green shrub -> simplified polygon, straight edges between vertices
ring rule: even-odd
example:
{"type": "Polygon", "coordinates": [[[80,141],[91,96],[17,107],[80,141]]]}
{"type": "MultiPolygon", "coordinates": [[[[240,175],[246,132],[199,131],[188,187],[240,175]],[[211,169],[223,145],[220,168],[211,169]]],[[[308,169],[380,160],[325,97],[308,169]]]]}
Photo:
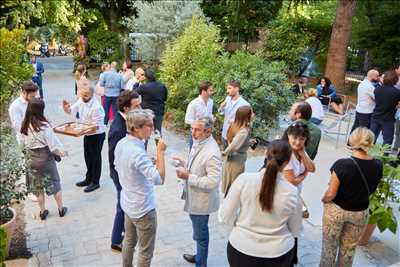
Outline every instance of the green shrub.
{"type": "Polygon", "coordinates": [[[2,114],[4,114],[7,103],[17,94],[19,93],[18,87],[26,80],[30,80],[33,74],[33,67],[27,62],[22,60],[25,49],[22,39],[23,37],[24,30],[20,29],[15,29],[10,31],[5,28],[1,28],[0,31],[0,92],[0,104],[2,108],[2,114]]]}
{"type": "Polygon", "coordinates": [[[99,61],[117,61],[122,57],[121,52],[121,42],[118,33],[107,30],[100,28],[92,30],[88,33],[88,39],[90,51],[90,56],[95,58],[99,61]]]}
{"type": "Polygon", "coordinates": [[[28,192],[24,183],[20,183],[19,181],[25,174],[25,158],[20,147],[17,143],[15,136],[5,125],[1,125],[0,154],[1,161],[0,168],[0,220],[1,224],[12,218],[12,214],[8,209],[15,201],[24,200],[28,192]]]}
{"type": "Polygon", "coordinates": [[[0,226],[0,267],[4,267],[5,265],[5,263],[4,263],[8,253],[7,252],[7,233],[4,227],[0,226]]]}
{"type": "MultiPolygon", "coordinates": [[[[257,55],[253,55],[244,51],[240,51],[232,55],[222,52],[223,45],[221,41],[218,28],[199,16],[194,16],[191,25],[186,28],[183,34],[174,41],[166,50],[162,58],[160,70],[160,77],[169,90],[169,97],[166,108],[173,113],[175,124],[180,127],[187,127],[184,123],[184,115],[188,103],[198,95],[197,86],[201,80],[209,80],[213,82],[215,92],[213,98],[216,107],[226,98],[226,83],[233,79],[241,80],[241,94],[252,106],[257,116],[253,125],[254,135],[266,138],[271,127],[275,126],[280,113],[287,110],[294,99],[294,97],[285,81],[287,80],[285,73],[286,66],[281,62],[267,62],[257,55]]],[[[217,116],[216,131],[220,132],[222,116],[217,116]]]]}

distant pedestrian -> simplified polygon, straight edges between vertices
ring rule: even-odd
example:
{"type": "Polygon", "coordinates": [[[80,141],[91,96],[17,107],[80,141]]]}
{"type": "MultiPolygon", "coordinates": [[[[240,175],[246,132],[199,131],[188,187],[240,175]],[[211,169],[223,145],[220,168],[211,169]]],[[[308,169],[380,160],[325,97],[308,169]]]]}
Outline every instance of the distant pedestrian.
{"type": "Polygon", "coordinates": [[[123,77],[117,72],[116,67],[116,62],[112,62],[110,71],[105,72],[100,78],[99,85],[104,87],[104,112],[105,110],[104,124],[107,125],[110,118],[110,106],[114,115],[118,112],[117,103],[117,99],[121,91],[124,87],[123,77]]]}
{"type": "Polygon", "coordinates": [[[341,98],[337,96],[336,88],[335,87],[332,83],[328,77],[324,77],[319,80],[319,81],[316,89],[318,97],[323,105],[332,107],[335,112],[339,114],[343,114],[343,102],[341,98]]]}
{"type": "Polygon", "coordinates": [[[235,115],[235,120],[230,126],[228,130],[227,137],[228,145],[222,153],[223,156],[225,156],[222,180],[222,191],[226,197],[232,184],[239,175],[244,172],[245,168],[245,164],[247,159],[247,151],[250,146],[250,124],[253,114],[253,112],[250,106],[243,106],[238,108],[235,115]]]}
{"type": "Polygon", "coordinates": [[[44,67],[42,63],[38,60],[37,61],[36,55],[33,54],[31,57],[30,62],[34,69],[34,74],[32,78],[32,81],[38,85],[40,98],[44,99],[44,96],[42,84],[42,73],[44,73],[44,67]]]}
{"type": "Polygon", "coordinates": [[[116,145],[120,140],[126,136],[127,132],[126,121],[126,117],[129,111],[140,108],[140,103],[141,103],[139,95],[135,92],[131,91],[125,91],[120,94],[117,100],[119,111],[116,115],[110,127],[108,135],[108,151],[109,161],[110,175],[113,181],[117,191],[117,198],[116,213],[114,218],[114,222],[112,231],[111,242],[111,247],[113,250],[122,251],[122,245],[124,226],[124,214],[122,209],[120,205],[120,195],[122,188],[119,179],[118,173],[115,169],[114,162],[115,158],[114,154],[116,145]]]}
{"type": "Polygon", "coordinates": [[[371,124],[371,119],[373,111],[375,107],[375,97],[374,92],[375,88],[373,82],[377,81],[379,77],[379,72],[373,69],[368,72],[367,77],[358,85],[357,92],[357,100],[355,120],[351,130],[352,133],[357,127],[363,127],[370,128],[371,124]]]}
{"type": "Polygon", "coordinates": [[[310,89],[306,91],[305,95],[306,99],[305,102],[306,102],[311,106],[312,112],[310,122],[314,123],[316,125],[320,125],[322,121],[324,116],[324,112],[323,107],[321,102],[317,97],[317,93],[315,89],[310,89]]]}
{"type": "Polygon", "coordinates": [[[302,96],[305,92],[305,87],[307,80],[307,78],[302,76],[303,77],[299,77],[296,81],[296,85],[295,83],[291,89],[296,96],[302,96]]]}
{"type": "Polygon", "coordinates": [[[67,213],[67,208],[63,206],[61,191],[60,178],[56,164],[55,157],[65,156],[66,154],[60,141],[55,134],[47,119],[44,116],[44,111],[45,105],[42,99],[33,98],[29,102],[27,107],[26,114],[21,127],[21,142],[25,148],[29,149],[29,156],[27,159],[27,188],[36,195],[40,211],[39,216],[41,220],[45,220],[50,212],[45,207],[45,200],[44,191],[49,195],[53,195],[57,204],[59,216],[62,217],[67,213]]]}
{"type": "MultiPolygon", "coordinates": [[[[397,107],[397,108],[395,116],[396,120],[395,125],[395,132],[394,136],[393,147],[392,146],[393,151],[400,153],[400,149],[399,151],[400,145],[400,107],[397,107]]],[[[395,65],[394,69],[399,79],[395,87],[400,90],[400,64],[398,63],[399,64],[395,65]]]]}
{"type": "Polygon", "coordinates": [[[168,93],[166,86],[159,81],[156,80],[155,74],[153,70],[149,69],[145,70],[145,75],[147,83],[143,84],[137,89],[137,93],[141,96],[142,100],[142,109],[149,109],[153,111],[155,116],[154,117],[154,128],[161,133],[163,118],[165,110],[165,102],[167,101],[168,93]]]}
{"type": "Polygon", "coordinates": [[[128,88],[128,81],[134,77],[134,72],[132,69],[132,64],[131,60],[127,59],[123,64],[122,68],[122,72],[121,73],[124,84],[123,89],[126,90],[132,90],[132,88],[128,88]]]}
{"type": "Polygon", "coordinates": [[[219,184],[222,173],[222,163],[221,154],[218,145],[212,136],[213,119],[206,117],[196,120],[191,124],[193,138],[194,142],[189,154],[188,163],[177,157],[173,158],[178,161],[179,165],[176,170],[177,177],[184,180],[184,189],[182,198],[185,200],[184,210],[188,213],[192,223],[193,233],[193,238],[196,242],[196,255],[184,254],[182,258],[191,263],[195,263],[196,267],[207,267],[209,243],[209,218],[210,214],[217,211],[219,207],[219,184]]]}
{"type": "Polygon", "coordinates": [[[75,72],[75,96],[76,94],[79,99],[79,89],[83,83],[87,82],[86,72],[87,74],[86,66],[83,64],[78,64],[78,65],[75,72]]]}
{"type": "MultiPolygon", "coordinates": [[[[213,86],[210,81],[202,81],[199,85],[198,89],[199,91],[199,96],[192,100],[188,105],[186,110],[185,119],[186,124],[190,125],[196,120],[203,117],[211,117],[214,121],[213,110],[213,103],[212,96],[214,92],[213,86]]],[[[193,143],[192,135],[190,129],[189,134],[189,148],[191,148],[193,143]]]]}
{"type": "Polygon", "coordinates": [[[374,135],[371,131],[364,127],[359,127],[354,130],[350,136],[349,141],[352,151],[352,157],[337,160],[330,169],[331,176],[328,188],[321,200],[324,204],[322,238],[322,250],[320,263],[319,267],[344,266],[352,266],[355,251],[358,242],[361,236],[368,218],[369,196],[374,193],[383,174],[383,167],[381,161],[374,158],[368,154],[368,150],[373,146],[374,139],[374,135]]]}
{"type": "Polygon", "coordinates": [[[394,70],[385,72],[384,77],[383,86],[375,89],[374,94],[376,104],[372,115],[371,124],[370,128],[375,135],[375,142],[378,137],[381,131],[383,136],[383,144],[393,145],[392,144],[394,136],[394,129],[396,108],[400,103],[400,90],[393,86],[398,82],[399,78],[394,70]]]}
{"type": "Polygon", "coordinates": [[[145,73],[143,69],[144,68],[138,67],[135,71],[135,75],[127,82],[126,86],[127,90],[134,90],[136,91],[143,83],[145,79],[145,73]]]}
{"type": "Polygon", "coordinates": [[[251,106],[239,93],[240,89],[240,81],[236,80],[233,80],[228,83],[226,88],[228,95],[225,99],[220,105],[218,111],[224,115],[224,121],[222,131],[222,142],[225,149],[228,145],[227,138],[227,133],[230,126],[234,121],[236,112],[239,107],[246,106],[251,106]]]}
{"type": "Polygon", "coordinates": [[[78,122],[82,123],[91,124],[95,123],[97,125],[97,129],[95,133],[87,134],[84,137],[84,157],[87,169],[85,179],[77,183],[76,186],[81,187],[86,187],[83,192],[92,192],[100,187],[99,181],[100,179],[102,167],[102,158],[101,153],[105,137],[104,115],[104,111],[101,105],[94,96],[94,88],[89,84],[86,85],[80,89],[80,98],[72,105],[64,100],[63,103],[63,108],[66,113],[75,116],[79,111],[79,117],[78,122]]]}
{"type": "Polygon", "coordinates": [[[268,147],[266,157],[267,165],[258,173],[243,173],[234,181],[228,194],[219,210],[219,221],[234,226],[230,234],[227,249],[228,262],[231,267],[286,267],[293,266],[293,261],[295,246],[294,236],[299,236],[301,229],[301,216],[297,212],[297,206],[300,201],[296,187],[290,183],[283,177],[282,172],[291,157],[291,148],[287,142],[280,140],[273,140],[268,147]]]}
{"type": "Polygon", "coordinates": [[[118,173],[120,183],[122,188],[120,200],[122,209],[125,214],[125,232],[123,240],[122,253],[122,263],[123,267],[133,267],[133,255],[137,244],[138,255],[137,266],[144,267],[150,267],[155,246],[157,221],[154,186],[163,184],[165,177],[165,162],[164,155],[166,146],[162,139],[158,142],[157,149],[157,156],[154,165],[146,151],[144,145],[144,141],[149,138],[153,130],[153,114],[151,110],[136,109],[127,113],[127,136],[120,140],[115,149],[115,168],[118,173]]]}

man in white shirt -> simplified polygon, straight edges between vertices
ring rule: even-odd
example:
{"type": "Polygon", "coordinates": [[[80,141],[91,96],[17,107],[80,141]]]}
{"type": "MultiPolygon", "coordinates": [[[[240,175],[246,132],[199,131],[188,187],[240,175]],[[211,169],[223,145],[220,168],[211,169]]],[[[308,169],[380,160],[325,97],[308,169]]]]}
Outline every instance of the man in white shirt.
{"type": "Polygon", "coordinates": [[[163,185],[165,177],[165,163],[164,154],[167,147],[161,138],[157,145],[157,156],[154,164],[146,152],[144,143],[150,136],[154,129],[153,119],[154,115],[152,111],[148,109],[136,109],[127,113],[126,120],[128,135],[122,139],[118,143],[115,149],[115,157],[114,164],[119,177],[119,181],[122,187],[120,202],[122,209],[125,214],[125,231],[122,249],[123,267],[132,267],[133,256],[136,244],[139,245],[137,266],[144,267],[150,267],[155,245],[157,223],[155,205],[154,185],[163,185]]]}
{"type": "Polygon", "coordinates": [[[228,95],[225,100],[220,106],[218,110],[220,113],[224,115],[224,120],[222,132],[222,142],[225,148],[228,144],[227,139],[227,133],[230,126],[234,121],[235,119],[236,112],[239,107],[246,106],[250,106],[250,104],[240,96],[239,92],[240,88],[240,81],[234,80],[228,83],[227,87],[227,91],[228,95]]]}
{"type": "Polygon", "coordinates": [[[218,145],[212,136],[213,119],[207,117],[195,120],[192,124],[192,134],[194,141],[187,163],[179,157],[174,157],[179,163],[176,170],[177,176],[185,181],[184,187],[183,198],[185,201],[184,209],[189,215],[192,223],[193,231],[193,238],[196,242],[196,255],[183,254],[183,258],[187,261],[196,264],[196,266],[206,267],[207,263],[209,239],[209,234],[208,223],[210,214],[217,211],[219,207],[219,185],[222,174],[222,162],[221,153],[218,145]]]}
{"type": "Polygon", "coordinates": [[[356,113],[355,120],[351,132],[358,127],[365,127],[370,128],[372,114],[375,107],[375,99],[374,92],[375,88],[373,84],[379,80],[379,72],[373,69],[367,72],[367,76],[359,85],[357,89],[357,100],[356,113]]]}
{"type": "Polygon", "coordinates": [[[137,90],[141,84],[142,84],[145,79],[145,73],[143,69],[143,68],[140,67],[135,70],[135,75],[127,82],[126,89],[129,90],[137,90]]]}
{"type": "Polygon", "coordinates": [[[97,125],[97,129],[95,133],[88,134],[84,136],[84,156],[87,169],[85,180],[76,183],[76,186],[81,187],[87,186],[86,187],[83,192],[92,192],[100,187],[99,182],[101,174],[102,164],[102,160],[101,153],[105,137],[105,130],[104,119],[105,113],[103,108],[94,96],[94,87],[87,82],[80,90],[81,94],[77,102],[72,105],[64,100],[63,103],[63,108],[66,113],[71,114],[75,117],[79,111],[79,122],[84,123],[97,125]]]}
{"type": "Polygon", "coordinates": [[[37,97],[38,87],[36,84],[31,81],[26,81],[22,84],[20,96],[12,102],[9,108],[9,114],[11,125],[15,132],[17,137],[17,141],[20,142],[20,131],[22,123],[24,119],[28,103],[32,98],[37,97]]]}
{"type": "MultiPolygon", "coordinates": [[[[200,118],[205,117],[209,117],[214,120],[213,113],[212,115],[213,109],[213,101],[211,98],[213,94],[213,84],[209,81],[202,81],[198,88],[199,92],[199,96],[191,101],[187,107],[186,112],[185,119],[185,123],[191,125],[195,121],[200,118]]],[[[191,149],[193,142],[192,135],[190,129],[189,138],[189,146],[191,149]]]]}

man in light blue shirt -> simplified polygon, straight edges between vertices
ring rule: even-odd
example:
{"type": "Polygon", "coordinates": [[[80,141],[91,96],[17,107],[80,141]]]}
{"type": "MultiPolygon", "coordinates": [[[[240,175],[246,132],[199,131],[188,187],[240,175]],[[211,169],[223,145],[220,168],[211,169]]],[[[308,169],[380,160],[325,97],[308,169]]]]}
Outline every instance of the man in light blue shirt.
{"type": "Polygon", "coordinates": [[[239,107],[246,106],[251,106],[247,101],[242,98],[239,93],[240,87],[240,82],[236,80],[233,80],[228,83],[227,87],[227,91],[228,95],[225,100],[220,106],[218,110],[220,113],[224,115],[224,120],[222,132],[222,142],[225,148],[228,144],[227,139],[227,133],[230,126],[234,121],[235,119],[236,112],[239,107]]]}
{"type": "Polygon", "coordinates": [[[107,125],[109,120],[109,112],[111,106],[114,116],[118,112],[117,105],[117,99],[121,91],[124,87],[124,82],[122,76],[116,70],[116,62],[112,62],[110,71],[106,72],[102,75],[99,82],[100,86],[104,87],[104,105],[105,113],[104,124],[107,125]]]}
{"type": "Polygon", "coordinates": [[[120,200],[121,207],[125,214],[125,233],[122,247],[123,267],[132,267],[133,255],[137,242],[139,247],[137,266],[150,267],[155,245],[157,222],[156,218],[154,189],[154,185],[163,185],[165,177],[165,162],[164,155],[166,146],[162,139],[158,142],[157,149],[157,158],[154,164],[146,152],[144,143],[150,136],[154,130],[153,119],[154,115],[152,111],[147,109],[137,109],[129,112],[126,117],[127,131],[127,136],[119,141],[115,149],[115,157],[114,164],[119,176],[119,181],[122,188],[120,200]]]}

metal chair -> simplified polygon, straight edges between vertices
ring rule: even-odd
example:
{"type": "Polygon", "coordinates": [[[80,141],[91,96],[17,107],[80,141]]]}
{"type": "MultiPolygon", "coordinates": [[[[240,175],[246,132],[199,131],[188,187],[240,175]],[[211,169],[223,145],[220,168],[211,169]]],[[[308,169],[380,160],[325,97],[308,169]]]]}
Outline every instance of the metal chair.
{"type": "Polygon", "coordinates": [[[355,114],[355,104],[347,101],[344,112],[343,114],[339,114],[332,112],[328,110],[325,114],[324,119],[320,126],[319,126],[324,135],[330,138],[336,139],[335,148],[337,148],[340,140],[340,136],[345,136],[346,140],[348,139],[350,128],[351,123],[355,114]],[[343,126],[345,127],[343,133],[343,126]],[[332,137],[332,135],[335,136],[336,137],[332,137]]]}

